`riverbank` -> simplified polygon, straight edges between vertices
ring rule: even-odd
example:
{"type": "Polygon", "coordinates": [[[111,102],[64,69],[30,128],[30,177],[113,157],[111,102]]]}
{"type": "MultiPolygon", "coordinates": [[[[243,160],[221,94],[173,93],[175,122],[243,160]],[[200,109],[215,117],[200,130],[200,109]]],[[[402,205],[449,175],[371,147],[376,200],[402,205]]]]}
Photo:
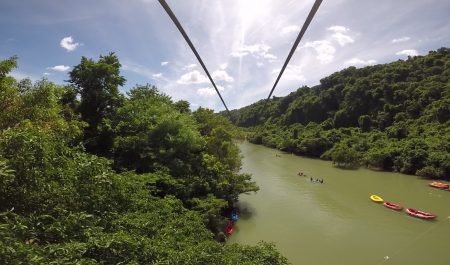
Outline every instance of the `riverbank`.
{"type": "MultiPolygon", "coordinates": [[[[450,158],[450,154],[443,151],[433,150],[428,153],[423,141],[410,141],[406,139],[401,141],[393,140],[390,142],[383,142],[379,140],[375,140],[369,144],[368,139],[374,138],[369,134],[360,132],[356,127],[349,137],[348,135],[338,137],[347,137],[348,144],[343,145],[338,143],[333,146],[330,139],[323,138],[322,136],[316,139],[309,139],[307,144],[298,143],[299,147],[293,144],[294,139],[289,139],[289,131],[282,139],[274,133],[269,134],[262,129],[253,128],[254,132],[252,133],[247,132],[249,142],[278,150],[285,153],[299,156],[332,161],[336,167],[344,169],[356,169],[362,167],[372,170],[390,172],[397,172],[408,175],[413,175],[422,177],[426,179],[441,179],[450,181],[450,176],[448,173],[450,166],[446,161],[450,158]],[[430,166],[431,164],[440,166],[430,166]],[[276,141],[270,138],[276,138],[276,141]]],[[[325,133],[319,128],[317,134],[325,133]]]]}

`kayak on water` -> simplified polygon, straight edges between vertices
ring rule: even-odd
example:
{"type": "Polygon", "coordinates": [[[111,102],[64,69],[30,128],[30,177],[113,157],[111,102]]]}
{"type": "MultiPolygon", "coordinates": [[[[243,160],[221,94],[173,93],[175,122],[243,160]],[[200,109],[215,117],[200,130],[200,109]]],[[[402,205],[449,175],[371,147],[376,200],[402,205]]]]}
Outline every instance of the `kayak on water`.
{"type": "Polygon", "coordinates": [[[371,195],[370,198],[372,201],[377,202],[383,202],[383,199],[380,197],[376,195],[371,195]]]}
{"type": "Polygon", "coordinates": [[[226,228],[226,234],[229,236],[231,236],[234,230],[234,224],[233,222],[229,222],[229,223],[226,228]]]}
{"type": "Polygon", "coordinates": [[[436,181],[429,183],[429,186],[442,189],[447,189],[449,188],[449,184],[444,183],[440,182],[434,182],[436,181]]]}
{"type": "Polygon", "coordinates": [[[409,215],[423,219],[433,219],[437,217],[437,215],[432,214],[410,208],[407,208],[406,211],[409,215]]]}
{"type": "Polygon", "coordinates": [[[384,202],[383,205],[388,208],[395,210],[402,210],[403,208],[402,206],[389,202],[384,202]]]}
{"type": "Polygon", "coordinates": [[[235,222],[238,220],[238,215],[236,211],[232,211],[231,216],[231,220],[235,222]]]}

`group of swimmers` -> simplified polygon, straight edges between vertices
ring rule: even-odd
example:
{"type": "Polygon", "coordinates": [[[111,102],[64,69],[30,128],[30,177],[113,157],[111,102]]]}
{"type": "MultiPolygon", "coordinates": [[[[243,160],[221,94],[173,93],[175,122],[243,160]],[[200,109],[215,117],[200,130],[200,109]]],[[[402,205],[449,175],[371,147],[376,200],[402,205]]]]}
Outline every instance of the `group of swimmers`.
{"type": "Polygon", "coordinates": [[[318,180],[320,179],[315,179],[315,180],[311,177],[310,176],[310,181],[313,182],[319,183],[323,184],[324,182],[324,180],[322,179],[318,180]]]}
{"type": "MultiPolygon", "coordinates": [[[[319,183],[323,184],[324,182],[324,180],[322,179],[317,179],[319,178],[315,179],[312,179],[314,178],[310,177],[310,181],[312,182],[319,183]]],[[[298,172],[299,177],[300,176],[307,177],[307,175],[302,172],[298,172]]]]}

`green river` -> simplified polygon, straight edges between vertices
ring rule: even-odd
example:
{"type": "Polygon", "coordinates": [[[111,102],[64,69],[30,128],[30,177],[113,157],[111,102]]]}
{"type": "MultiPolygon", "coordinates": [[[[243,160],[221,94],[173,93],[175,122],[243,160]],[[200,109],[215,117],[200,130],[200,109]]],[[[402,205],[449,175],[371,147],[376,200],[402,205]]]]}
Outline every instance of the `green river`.
{"type": "Polygon", "coordinates": [[[428,186],[429,181],[417,177],[400,174],[367,170],[368,169],[350,170],[338,169],[332,166],[331,162],[285,154],[280,151],[248,143],[239,144],[243,157],[243,172],[251,173],[261,190],[256,194],[241,195],[239,209],[240,218],[233,233],[228,242],[254,244],[261,240],[274,242],[283,255],[293,264],[316,265],[329,265],[341,264],[345,265],[380,264],[413,265],[417,264],[438,265],[450,265],[450,192],[432,188],[428,186]],[[439,215],[435,221],[426,221],[409,216],[403,211],[395,211],[373,202],[368,198],[373,193],[388,201],[439,215]],[[324,184],[311,184],[310,177],[324,179],[324,184]],[[299,171],[306,173],[308,177],[296,176],[299,171]]]}

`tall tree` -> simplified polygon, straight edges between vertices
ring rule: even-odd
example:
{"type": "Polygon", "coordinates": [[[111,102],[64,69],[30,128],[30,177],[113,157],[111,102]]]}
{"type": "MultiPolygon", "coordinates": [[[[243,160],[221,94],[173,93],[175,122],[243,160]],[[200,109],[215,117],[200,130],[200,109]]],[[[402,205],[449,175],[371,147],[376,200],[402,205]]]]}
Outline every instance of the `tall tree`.
{"type": "Polygon", "coordinates": [[[0,61],[0,81],[4,79],[8,73],[10,73],[13,69],[17,67],[17,56],[13,56],[8,59],[0,61]]]}
{"type": "Polygon", "coordinates": [[[75,87],[77,92],[81,97],[81,101],[78,110],[81,115],[83,121],[87,122],[89,126],[85,129],[85,145],[88,151],[98,154],[106,154],[112,145],[112,138],[107,135],[111,135],[109,123],[111,116],[121,104],[123,97],[119,92],[119,86],[123,86],[126,81],[124,77],[120,75],[120,69],[121,65],[117,56],[113,53],[109,53],[107,56],[100,56],[98,61],[82,57],[80,64],[74,67],[70,73],[70,78],[69,82],[75,87]]]}

